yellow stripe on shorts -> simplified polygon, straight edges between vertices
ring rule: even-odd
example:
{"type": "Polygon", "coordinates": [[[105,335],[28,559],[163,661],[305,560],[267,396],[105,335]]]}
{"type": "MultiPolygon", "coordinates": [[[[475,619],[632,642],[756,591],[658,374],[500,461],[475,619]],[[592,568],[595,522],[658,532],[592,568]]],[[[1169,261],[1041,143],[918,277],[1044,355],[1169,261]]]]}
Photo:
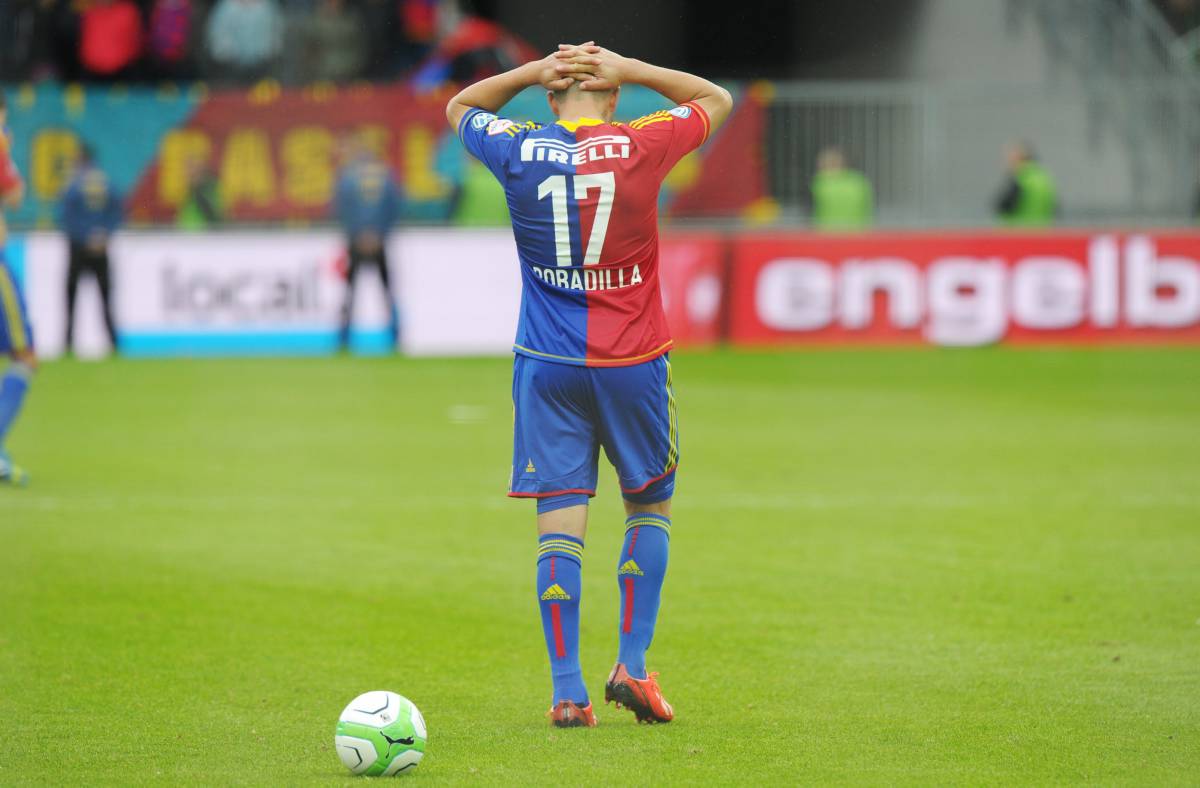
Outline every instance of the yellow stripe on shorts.
{"type": "Polygon", "coordinates": [[[666,389],[668,396],[669,442],[668,458],[663,470],[664,474],[677,464],[679,454],[678,447],[677,409],[675,396],[673,391],[672,370],[670,362],[664,359],[667,372],[666,389]]]}
{"type": "Polygon", "coordinates": [[[28,339],[21,313],[15,286],[6,268],[0,265],[0,302],[6,317],[13,350],[17,352],[23,352],[28,346],[28,339]]]}

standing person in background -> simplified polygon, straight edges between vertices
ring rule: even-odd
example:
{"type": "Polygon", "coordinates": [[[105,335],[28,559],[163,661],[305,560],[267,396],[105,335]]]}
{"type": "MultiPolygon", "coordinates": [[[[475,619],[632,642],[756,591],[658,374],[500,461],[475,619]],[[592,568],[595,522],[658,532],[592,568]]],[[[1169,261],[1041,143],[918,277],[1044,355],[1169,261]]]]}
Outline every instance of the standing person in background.
{"type": "Polygon", "coordinates": [[[491,226],[508,226],[510,219],[507,204],[507,197],[503,188],[487,168],[472,157],[465,165],[462,179],[455,192],[451,214],[453,223],[458,226],[486,227],[491,226]]]}
{"type": "Polygon", "coordinates": [[[1005,147],[1005,155],[1009,176],[994,205],[995,211],[1003,223],[1013,227],[1044,227],[1052,225],[1060,211],[1055,180],[1039,162],[1031,145],[1026,142],[1014,142],[1005,147]]]}
{"type": "Polygon", "coordinates": [[[387,237],[392,227],[399,219],[402,207],[402,196],[391,171],[366,141],[351,139],[346,144],[346,162],[339,176],[334,205],[337,219],[347,237],[347,286],[340,333],[340,347],[348,350],[357,276],[364,266],[374,266],[379,273],[384,289],[389,318],[389,331],[392,349],[396,348],[399,337],[399,319],[395,299],[392,293],[386,253],[387,237]]]}
{"type": "Polygon", "coordinates": [[[874,199],[872,187],[868,179],[861,173],[847,167],[842,150],[836,147],[827,147],[818,154],[817,171],[811,183],[812,223],[815,228],[823,230],[846,230],[865,229],[872,223],[874,199]]]}
{"type": "Polygon", "coordinates": [[[251,81],[265,77],[283,48],[283,18],[274,0],[219,0],[209,17],[206,31],[209,56],[224,71],[224,75],[236,81],[251,81]]]}
{"type": "MultiPolygon", "coordinates": [[[[5,448],[7,435],[19,412],[37,365],[32,334],[23,300],[15,278],[4,257],[6,230],[2,211],[0,213],[0,353],[9,357],[10,363],[0,379],[0,484],[25,484],[29,478],[26,472],[13,463],[5,448]]],[[[24,191],[23,183],[10,155],[10,141],[6,123],[6,104],[3,92],[0,92],[0,200],[4,207],[18,207],[22,199],[24,191]]]]}
{"type": "Polygon", "coordinates": [[[193,7],[192,0],[154,0],[150,14],[148,29],[148,53],[154,75],[161,78],[181,79],[193,76],[192,48],[198,10],[193,7]]]}
{"type": "Polygon", "coordinates": [[[145,34],[141,12],[132,0],[98,0],[90,5],[84,7],[81,13],[79,49],[79,62],[91,78],[119,80],[137,77],[138,64],[145,51],[145,34]]]}
{"type": "Polygon", "coordinates": [[[187,231],[202,231],[220,223],[224,220],[223,206],[220,195],[219,182],[208,161],[206,156],[191,156],[186,163],[187,192],[176,216],[176,225],[179,229],[187,231]]]}
{"type": "Polygon", "coordinates": [[[106,329],[114,352],[118,349],[117,336],[111,306],[111,288],[108,246],[112,233],[122,224],[123,214],[120,196],[113,189],[106,174],[95,163],[91,150],[84,146],[76,171],[66,190],[62,203],[60,221],[69,243],[69,261],[67,285],[67,312],[66,351],[70,353],[73,346],[76,295],[79,281],[85,273],[90,273],[96,279],[100,292],[106,329]]]}
{"type": "Polygon", "coordinates": [[[304,76],[309,80],[347,82],[361,75],[368,55],[368,40],[362,17],[357,9],[346,4],[345,0],[321,0],[313,14],[307,16],[303,32],[304,76]]]}

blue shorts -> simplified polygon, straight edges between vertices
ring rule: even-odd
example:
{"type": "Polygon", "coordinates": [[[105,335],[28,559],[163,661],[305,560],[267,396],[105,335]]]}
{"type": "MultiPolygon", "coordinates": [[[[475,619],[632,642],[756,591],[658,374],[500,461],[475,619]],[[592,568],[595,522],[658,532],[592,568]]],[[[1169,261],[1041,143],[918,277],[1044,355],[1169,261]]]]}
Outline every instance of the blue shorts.
{"type": "Polygon", "coordinates": [[[616,469],[623,496],[644,503],[656,502],[638,496],[648,494],[664,501],[673,492],[673,475],[679,461],[677,414],[669,359],[665,355],[639,365],[603,368],[568,365],[517,355],[514,364],[513,389],[514,413],[514,452],[509,496],[539,498],[575,494],[595,496],[600,447],[616,469]]]}
{"type": "Polygon", "coordinates": [[[14,354],[33,349],[33,339],[22,294],[12,273],[7,264],[0,257],[0,354],[14,354]]]}

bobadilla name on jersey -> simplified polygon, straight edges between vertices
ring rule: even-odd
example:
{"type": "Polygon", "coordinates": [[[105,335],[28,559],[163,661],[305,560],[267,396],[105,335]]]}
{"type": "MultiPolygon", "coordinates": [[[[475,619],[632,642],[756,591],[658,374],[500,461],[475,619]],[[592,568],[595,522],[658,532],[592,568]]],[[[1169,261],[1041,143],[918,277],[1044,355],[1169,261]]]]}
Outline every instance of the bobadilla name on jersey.
{"type": "Polygon", "coordinates": [[[534,275],[549,284],[568,289],[586,291],[599,291],[619,289],[638,285],[644,281],[639,265],[610,268],[562,268],[530,266],[534,275]]]}

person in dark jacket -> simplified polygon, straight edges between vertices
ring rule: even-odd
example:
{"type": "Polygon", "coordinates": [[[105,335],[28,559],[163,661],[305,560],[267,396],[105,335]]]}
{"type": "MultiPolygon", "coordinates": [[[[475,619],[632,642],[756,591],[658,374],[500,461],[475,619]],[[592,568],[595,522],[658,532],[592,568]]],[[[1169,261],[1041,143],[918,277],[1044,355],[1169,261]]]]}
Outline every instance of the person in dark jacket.
{"type": "Polygon", "coordinates": [[[334,205],[337,219],[346,235],[348,265],[346,298],[343,310],[340,340],[342,349],[348,348],[350,328],[357,276],[365,266],[375,266],[384,286],[389,316],[389,330],[394,350],[399,336],[398,312],[391,288],[386,251],[387,237],[392,227],[399,218],[402,206],[402,196],[391,171],[368,144],[360,140],[350,140],[347,145],[346,164],[339,176],[334,205]]]}
{"type": "Polygon", "coordinates": [[[101,294],[104,320],[113,351],[117,349],[117,335],[111,305],[111,286],[108,247],[110,238],[122,223],[123,209],[120,196],[113,188],[107,176],[96,164],[91,151],[84,147],[76,171],[65,192],[61,206],[60,224],[69,241],[69,260],[67,284],[67,314],[66,347],[68,353],[73,347],[75,303],[79,281],[87,273],[95,278],[101,294]]]}

